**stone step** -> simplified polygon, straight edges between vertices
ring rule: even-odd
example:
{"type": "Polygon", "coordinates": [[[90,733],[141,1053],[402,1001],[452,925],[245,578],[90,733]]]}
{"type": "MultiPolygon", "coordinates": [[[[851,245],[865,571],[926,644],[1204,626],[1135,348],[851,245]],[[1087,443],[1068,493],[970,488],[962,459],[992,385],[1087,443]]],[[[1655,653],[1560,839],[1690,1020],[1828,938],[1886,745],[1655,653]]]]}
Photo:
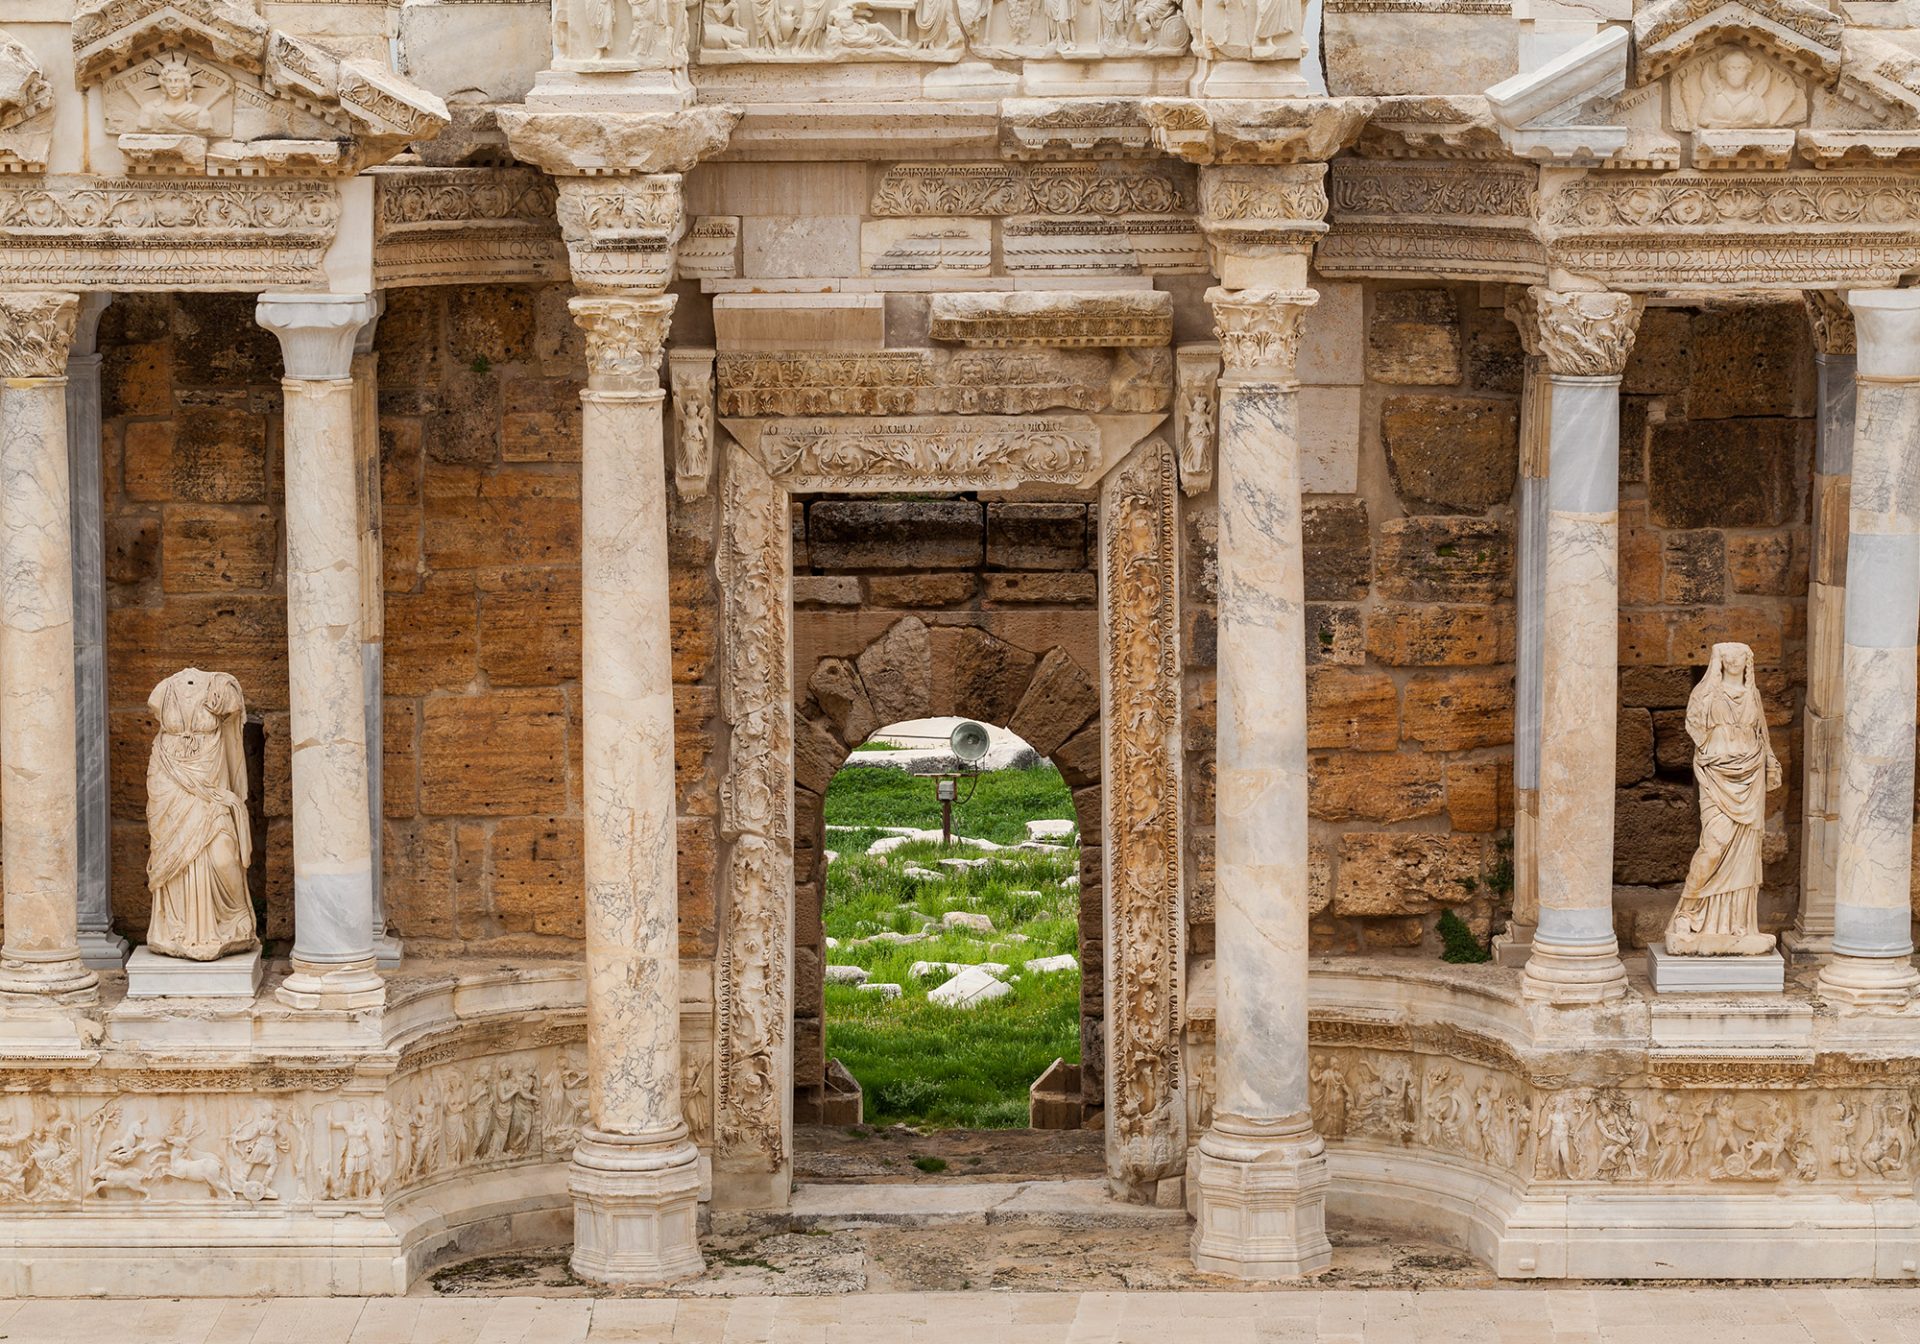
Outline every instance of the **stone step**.
{"type": "Polygon", "coordinates": [[[792,1226],[830,1229],[879,1224],[915,1226],[975,1225],[1021,1223],[1062,1228],[1125,1227],[1186,1221],[1186,1211],[1125,1203],[1111,1197],[1104,1179],[919,1183],[801,1184],[781,1219],[792,1226]]]}

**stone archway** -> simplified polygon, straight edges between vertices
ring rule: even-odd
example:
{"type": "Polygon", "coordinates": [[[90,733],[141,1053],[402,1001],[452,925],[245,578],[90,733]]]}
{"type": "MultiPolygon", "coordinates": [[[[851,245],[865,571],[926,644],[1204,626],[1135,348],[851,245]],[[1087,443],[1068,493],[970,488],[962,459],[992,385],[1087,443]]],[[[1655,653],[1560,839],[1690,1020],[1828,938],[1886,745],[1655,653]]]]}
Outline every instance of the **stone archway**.
{"type": "MultiPolygon", "coordinates": [[[[793,785],[800,756],[840,765],[847,743],[795,746],[790,489],[893,492],[1016,488],[1031,479],[1021,452],[1002,453],[988,473],[957,480],[950,468],[907,469],[894,462],[885,480],[830,478],[833,460],[815,429],[803,456],[780,450],[777,433],[729,443],[724,456],[717,564],[722,602],[721,715],[728,731],[721,794],[714,1091],[714,1200],[716,1207],[782,1207],[790,1196],[793,1093],[795,819],[793,785]]],[[[1100,485],[1098,544],[1101,834],[1104,970],[1107,1171],[1116,1191],[1135,1200],[1163,1200],[1178,1189],[1186,1158],[1184,1093],[1179,1047],[1184,985],[1177,480],[1173,450],[1160,438],[1141,439],[1158,417],[1109,417],[1139,430],[1113,451],[1100,453],[1077,482],[1100,485]]],[[[1108,441],[1131,427],[1112,423],[1108,441]]]]}
{"type": "MultiPolygon", "coordinates": [[[[1082,1102],[1093,1111],[1104,1105],[1101,748],[1102,735],[1097,666],[1084,668],[1064,641],[1034,651],[993,632],[991,612],[980,614],[982,625],[928,624],[917,615],[900,615],[853,657],[830,653],[796,670],[795,819],[795,1114],[809,1120],[808,1101],[818,1101],[824,1069],[824,945],[820,924],[824,900],[825,790],[859,744],[887,724],[927,717],[968,717],[1009,728],[1058,768],[1072,795],[1081,838],[1079,953],[1082,975],[1080,1025],[1082,1102]]],[[[1086,626],[1072,642],[1091,650],[1097,646],[1097,603],[1089,600],[1079,612],[1086,626]]]]}

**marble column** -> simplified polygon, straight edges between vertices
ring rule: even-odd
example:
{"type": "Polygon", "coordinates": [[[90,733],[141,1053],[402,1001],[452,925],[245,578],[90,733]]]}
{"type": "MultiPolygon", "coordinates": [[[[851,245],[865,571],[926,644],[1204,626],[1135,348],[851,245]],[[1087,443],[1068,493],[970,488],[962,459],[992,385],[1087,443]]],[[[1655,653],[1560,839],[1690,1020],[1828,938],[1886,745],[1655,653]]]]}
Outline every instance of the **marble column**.
{"type": "Polygon", "coordinates": [[[94,969],[119,969],[127,959],[128,943],[111,929],[110,866],[109,732],[105,656],[104,497],[102,480],[100,356],[94,351],[98,322],[112,295],[94,292],[80,297],[74,345],[67,360],[66,400],[70,486],[75,625],[77,920],[81,960],[94,969]]]}
{"type": "Polygon", "coordinates": [[[1807,617],[1807,684],[1803,736],[1804,761],[1801,901],[1795,924],[1783,940],[1795,952],[1824,953],[1832,950],[1834,927],[1834,873],[1839,831],[1837,810],[1841,735],[1844,720],[1843,663],[1849,497],[1855,410],[1855,327],[1843,294],[1811,291],[1804,295],[1814,336],[1817,383],[1816,445],[1812,495],[1812,534],[1807,617]]]}
{"type": "Polygon", "coordinates": [[[1548,444],[1546,429],[1547,368],[1539,348],[1534,306],[1524,291],[1514,288],[1506,312],[1518,329],[1525,354],[1519,419],[1520,467],[1517,506],[1516,616],[1519,628],[1515,685],[1514,758],[1513,904],[1508,927],[1494,938],[1495,961],[1504,966],[1523,967],[1531,954],[1538,918],[1539,772],[1544,626],[1542,611],[1545,590],[1548,444]]]}
{"type": "Polygon", "coordinates": [[[1912,962],[1911,873],[1916,721],[1916,637],[1920,630],[1920,290],[1871,290],[1848,295],[1857,333],[1856,395],[1848,524],[1840,700],[1843,707],[1838,785],[1832,955],[1819,974],[1818,991],[1824,998],[1857,1007],[1905,1005],[1920,981],[1912,962]]]}
{"type": "Polygon", "coordinates": [[[373,947],[373,891],[362,656],[361,549],[358,523],[352,363],[356,335],[374,314],[364,294],[261,294],[256,319],[279,338],[283,351],[284,435],[295,913],[292,971],[275,992],[282,1003],[296,1008],[345,1010],[380,1006],[386,997],[373,947]]]}
{"type": "Polygon", "coordinates": [[[1296,359],[1302,317],[1319,296],[1311,289],[1209,289],[1222,355],[1216,483],[1219,498],[1215,932],[1217,1100],[1194,1163],[1198,1200],[1192,1259],[1201,1270],[1256,1281],[1318,1273],[1331,1262],[1323,1214],[1328,1177],[1323,1140],[1314,1132],[1308,1086],[1308,841],[1304,603],[1296,359]]]}
{"type": "Polygon", "coordinates": [[[658,369],[674,303],[672,296],[574,298],[569,306],[585,332],[590,379],[582,394],[583,794],[585,801],[585,944],[590,1117],[575,1152],[569,1178],[575,1211],[574,1273],[599,1283],[656,1284],[696,1274],[704,1267],[696,1239],[698,1155],[683,1116],[680,1091],[678,900],[666,507],[666,460],[658,369]]]}
{"type": "Polygon", "coordinates": [[[80,301],[72,293],[0,293],[0,814],[4,941],[0,948],[0,994],[86,1001],[97,992],[97,974],[82,961],[78,942],[77,761],[73,580],[65,368],[75,331],[80,301]]]}
{"type": "Polygon", "coordinates": [[[1543,416],[1547,464],[1540,618],[1540,723],[1538,737],[1538,818],[1534,848],[1538,901],[1537,926],[1521,984],[1525,998],[1555,1004],[1592,1003],[1625,995],[1626,981],[1613,924],[1612,889],[1618,677],[1618,429],[1620,383],[1642,308],[1639,298],[1612,292],[1556,291],[1535,286],[1529,293],[1547,381],[1536,410],[1543,416]]]}
{"type": "Polygon", "coordinates": [[[384,566],[382,522],[382,484],[378,400],[378,357],[372,350],[384,296],[374,296],[374,318],[359,329],[350,370],[354,388],[354,461],[362,620],[361,655],[368,788],[369,846],[373,891],[373,940],[379,969],[396,969],[402,959],[401,941],[387,932],[384,905],[383,831],[384,614],[384,566]]]}

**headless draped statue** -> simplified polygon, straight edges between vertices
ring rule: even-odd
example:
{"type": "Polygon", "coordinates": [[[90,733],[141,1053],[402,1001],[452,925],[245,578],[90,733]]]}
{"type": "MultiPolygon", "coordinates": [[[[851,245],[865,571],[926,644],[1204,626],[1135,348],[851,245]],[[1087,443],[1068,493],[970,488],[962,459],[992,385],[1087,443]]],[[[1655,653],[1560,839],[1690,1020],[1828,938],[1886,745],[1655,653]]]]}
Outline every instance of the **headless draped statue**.
{"type": "Polygon", "coordinates": [[[1685,725],[1695,746],[1694,774],[1698,785],[1702,830],[1681,897],[1665,933],[1665,950],[1674,954],[1757,955],[1772,951],[1775,936],[1759,931],[1757,899],[1762,877],[1762,849],[1766,793],[1781,784],[1781,768],[1770,747],[1764,709],[1754,675],[1752,650],[1744,644],[1715,644],[1706,674],[1689,698],[1685,725]]]}
{"type": "Polygon", "coordinates": [[[148,768],[149,884],[153,900],[147,947],[153,952],[205,962],[259,946],[245,872],[251,856],[242,736],[245,708],[238,682],[230,675],[188,668],[172,675],[155,688],[148,702],[159,723],[148,768]]]}

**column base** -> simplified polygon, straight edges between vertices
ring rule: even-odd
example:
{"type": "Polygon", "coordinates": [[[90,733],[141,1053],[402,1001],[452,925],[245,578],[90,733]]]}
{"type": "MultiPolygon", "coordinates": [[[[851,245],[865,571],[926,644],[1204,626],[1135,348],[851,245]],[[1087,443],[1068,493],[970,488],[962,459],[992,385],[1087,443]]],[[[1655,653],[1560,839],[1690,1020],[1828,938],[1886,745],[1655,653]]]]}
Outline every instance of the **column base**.
{"type": "Polygon", "coordinates": [[[1782,934],[1780,940],[1781,946],[1788,952],[1798,956],[1825,956],[1831,953],[1833,948],[1833,929],[1829,926],[1823,931],[1796,926],[1782,934]]]}
{"type": "Polygon", "coordinates": [[[1194,1265],[1200,1271],[1248,1281],[1276,1281],[1315,1275],[1330,1267],[1331,1249],[1325,1230],[1325,1199],[1330,1182],[1323,1140],[1313,1132],[1310,1118],[1302,1116],[1269,1133],[1245,1133],[1211,1128],[1196,1147],[1192,1168],[1197,1198],[1196,1223],[1191,1252],[1194,1265]]]}
{"type": "Polygon", "coordinates": [[[1615,944],[1589,948],[1555,946],[1535,940],[1524,970],[1521,988],[1524,1000],[1561,1005],[1576,1005],[1603,1002],[1623,997],[1627,991],[1626,973],[1615,944]]]}
{"type": "Polygon", "coordinates": [[[628,1138],[589,1129],[582,1135],[570,1167],[568,1185],[574,1201],[575,1244],[570,1263],[573,1273],[586,1280],[604,1285],[660,1286],[700,1274],[705,1269],[697,1238],[699,1178],[698,1152],[683,1130],[667,1141],[628,1138]]]}
{"type": "Polygon", "coordinates": [[[378,970],[387,971],[398,969],[401,963],[403,955],[402,941],[392,934],[381,933],[374,938],[375,963],[378,970]]]}
{"type": "Polygon", "coordinates": [[[80,958],[83,965],[94,970],[118,970],[123,967],[130,953],[129,941],[107,930],[81,930],[79,937],[80,958]]]}
{"type": "Polygon", "coordinates": [[[1911,1001],[1920,982],[1920,971],[1916,971],[1910,957],[1862,957],[1836,954],[1820,969],[1815,990],[1822,999],[1856,1008],[1903,1008],[1911,1001]]]}
{"type": "Polygon", "coordinates": [[[0,995],[15,995],[59,1003],[90,1003],[97,998],[98,974],[83,963],[77,952],[55,960],[35,961],[0,957],[0,995]]]}
{"type": "Polygon", "coordinates": [[[385,999],[385,983],[377,972],[374,958],[347,963],[306,963],[296,958],[292,962],[292,973],[274,990],[277,1001],[288,1007],[303,1010],[348,1011],[381,1007],[385,999]]]}
{"type": "Polygon", "coordinates": [[[1517,921],[1510,921],[1506,929],[1495,937],[1492,942],[1493,961],[1496,965],[1512,968],[1523,968],[1532,954],[1534,939],[1537,926],[1517,921]]]}

